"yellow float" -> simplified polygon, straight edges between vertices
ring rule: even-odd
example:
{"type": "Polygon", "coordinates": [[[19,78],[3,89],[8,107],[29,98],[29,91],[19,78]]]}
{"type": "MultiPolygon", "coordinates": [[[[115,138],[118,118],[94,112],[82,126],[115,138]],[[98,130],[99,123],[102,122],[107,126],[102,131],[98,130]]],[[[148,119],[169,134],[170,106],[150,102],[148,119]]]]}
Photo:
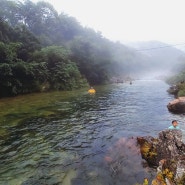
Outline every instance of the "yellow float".
{"type": "Polygon", "coordinates": [[[92,86],[88,91],[89,94],[93,94],[97,92],[95,90],[92,86]]]}

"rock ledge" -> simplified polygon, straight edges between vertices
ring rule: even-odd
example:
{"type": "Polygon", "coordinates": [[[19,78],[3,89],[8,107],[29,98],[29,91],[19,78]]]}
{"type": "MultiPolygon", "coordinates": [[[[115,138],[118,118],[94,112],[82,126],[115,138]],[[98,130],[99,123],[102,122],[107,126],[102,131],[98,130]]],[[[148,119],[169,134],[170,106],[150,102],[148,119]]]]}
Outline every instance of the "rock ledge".
{"type": "Polygon", "coordinates": [[[150,136],[143,137],[139,137],[138,136],[137,141],[140,146],[140,148],[141,154],[143,159],[145,159],[150,167],[156,167],[157,169],[157,174],[155,179],[153,180],[151,185],[185,185],[185,145],[182,141],[182,131],[180,130],[163,130],[165,131],[161,131],[158,135],[158,138],[154,138],[150,136]]]}

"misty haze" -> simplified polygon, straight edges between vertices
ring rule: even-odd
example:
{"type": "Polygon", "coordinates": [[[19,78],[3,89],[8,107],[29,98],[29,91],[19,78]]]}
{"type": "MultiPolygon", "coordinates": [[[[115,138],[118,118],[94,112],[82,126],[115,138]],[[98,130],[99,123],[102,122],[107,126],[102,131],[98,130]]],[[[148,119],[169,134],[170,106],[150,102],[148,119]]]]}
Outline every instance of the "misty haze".
{"type": "MultiPolygon", "coordinates": [[[[179,155],[184,154],[185,127],[184,123],[185,103],[185,53],[183,41],[178,43],[168,42],[162,30],[162,24],[157,26],[158,22],[164,21],[166,14],[171,18],[171,10],[173,3],[166,4],[162,1],[158,12],[155,11],[155,16],[164,15],[159,21],[153,20],[153,13],[159,3],[151,1],[151,5],[146,1],[137,2],[130,0],[127,5],[121,6],[122,1],[86,1],[82,0],[76,1],[45,1],[27,0],[23,1],[9,0],[0,0],[0,148],[0,184],[5,185],[105,185],[150,185],[169,182],[179,185],[184,183],[184,168],[179,161],[183,156],[173,160],[169,158],[169,164],[166,163],[167,159],[159,159],[157,152],[151,150],[157,140],[150,139],[154,144],[145,143],[144,147],[140,149],[137,138],[157,138],[162,129],[167,131],[173,119],[178,121],[182,134],[182,140],[172,149],[180,147],[181,151],[179,155]],[[154,29],[158,30],[153,34],[162,33],[161,40],[154,37],[148,38],[154,29]],[[165,168],[153,165],[158,159],[161,165],[169,165],[165,168]],[[177,179],[179,167],[182,172],[181,178],[177,179]],[[65,8],[72,13],[62,11],[62,2],[65,8]],[[174,161],[179,164],[173,172],[174,161]],[[147,157],[154,162],[148,164],[147,157]],[[144,4],[147,8],[141,11],[144,4]],[[103,30],[97,31],[101,26],[103,30]],[[170,104],[173,109],[168,109],[170,104]],[[95,27],[89,27],[91,23],[95,27]],[[165,15],[164,6],[167,10],[165,15]],[[146,21],[147,15],[150,19],[146,21]],[[89,19],[93,17],[96,21],[89,19]]],[[[169,33],[173,32],[180,40],[178,36],[172,27],[169,33]]],[[[165,24],[169,30],[169,22],[165,24]]]]}

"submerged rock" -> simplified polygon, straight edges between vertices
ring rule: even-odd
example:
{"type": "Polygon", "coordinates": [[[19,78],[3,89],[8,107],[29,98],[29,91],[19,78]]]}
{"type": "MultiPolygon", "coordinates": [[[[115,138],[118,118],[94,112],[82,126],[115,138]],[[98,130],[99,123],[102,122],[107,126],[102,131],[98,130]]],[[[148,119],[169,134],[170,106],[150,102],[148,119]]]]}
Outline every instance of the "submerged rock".
{"type": "Polygon", "coordinates": [[[107,150],[107,151],[104,157],[104,161],[108,170],[109,170],[110,176],[116,181],[109,184],[118,184],[133,185],[137,182],[142,182],[144,178],[148,176],[153,177],[155,177],[155,171],[152,169],[148,168],[147,164],[144,168],[143,164],[144,160],[141,158],[140,149],[137,143],[137,138],[133,137],[129,138],[123,137],[119,139],[107,150]]]}
{"type": "Polygon", "coordinates": [[[180,130],[164,130],[159,133],[158,138],[154,138],[149,136],[143,137],[138,137],[137,139],[139,146],[140,144],[140,149],[143,160],[144,159],[148,162],[149,166],[158,168],[157,169],[157,173],[156,178],[152,181],[152,185],[158,185],[162,184],[171,185],[181,185],[185,184],[185,145],[182,141],[182,131],[180,130]]]}

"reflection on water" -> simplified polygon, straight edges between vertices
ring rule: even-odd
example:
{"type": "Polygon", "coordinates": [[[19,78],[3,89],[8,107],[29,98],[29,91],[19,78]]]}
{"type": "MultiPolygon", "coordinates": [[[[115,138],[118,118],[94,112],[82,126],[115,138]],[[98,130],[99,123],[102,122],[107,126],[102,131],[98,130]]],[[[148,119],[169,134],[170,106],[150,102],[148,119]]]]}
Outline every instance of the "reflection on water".
{"type": "Polygon", "coordinates": [[[148,135],[157,136],[159,131],[168,127],[171,123],[171,119],[177,119],[180,123],[184,120],[181,115],[174,115],[168,112],[166,106],[173,97],[168,95],[166,91],[168,87],[164,82],[158,81],[134,81],[133,85],[125,84],[119,84],[96,87],[97,93],[92,95],[88,94],[86,89],[70,92],[57,92],[36,94],[21,96],[14,98],[1,99],[0,104],[0,161],[1,165],[0,172],[0,184],[7,185],[38,185],[42,184],[53,185],[120,185],[122,184],[133,185],[137,183],[142,183],[143,178],[152,178],[155,171],[147,167],[145,163],[141,158],[135,138],[142,135],[148,135]]]}

